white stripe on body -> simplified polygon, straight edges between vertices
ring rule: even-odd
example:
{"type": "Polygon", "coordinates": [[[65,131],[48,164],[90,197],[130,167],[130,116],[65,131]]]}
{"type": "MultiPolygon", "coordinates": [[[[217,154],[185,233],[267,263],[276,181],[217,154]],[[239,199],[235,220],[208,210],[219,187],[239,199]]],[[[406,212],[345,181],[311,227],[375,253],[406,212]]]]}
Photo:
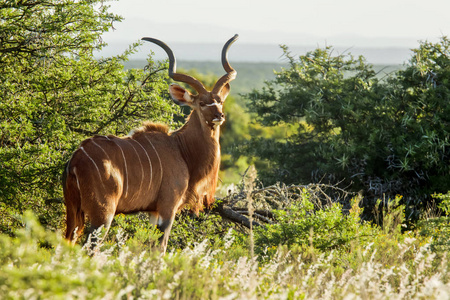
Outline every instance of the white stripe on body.
{"type": "Polygon", "coordinates": [[[162,163],[159,155],[156,149],[151,141],[148,137],[144,135],[144,136],[150,144],[154,150],[156,154],[159,161],[161,173],[161,181],[160,181],[162,184],[163,172],[162,163]]]}
{"type": "MultiPolygon", "coordinates": [[[[106,191],[100,171],[97,165],[90,155],[88,154],[84,148],[85,147],[80,147],[80,148],[84,153],[91,161],[94,165],[97,171],[99,178],[104,190],[106,191]]],[[[78,182],[78,177],[77,180],[78,182]]]]}
{"type": "MultiPolygon", "coordinates": [[[[76,173],[76,167],[73,168],[73,173],[75,176],[77,184],[78,190],[81,192],[80,186],[77,174],[76,173]]],[[[81,194],[80,192],[80,196],[81,198],[81,194]]]]}
{"type": "MultiPolygon", "coordinates": [[[[139,191],[139,196],[142,190],[143,181],[144,177],[144,170],[141,159],[136,149],[132,143],[128,140],[124,139],[124,141],[128,142],[131,145],[135,152],[137,157],[138,157],[140,164],[141,168],[141,172],[142,176],[141,177],[141,181],[139,191]]],[[[133,197],[131,201],[134,199],[134,194],[133,197]]]]}
{"type": "Polygon", "coordinates": [[[109,161],[111,161],[111,160],[108,154],[99,144],[94,141],[94,139],[91,139],[91,142],[99,148],[100,148],[102,152],[106,155],[109,161]]]}
{"type": "Polygon", "coordinates": [[[149,190],[151,186],[153,173],[151,160],[146,149],[142,146],[140,142],[136,140],[133,140],[138,143],[138,144],[144,151],[146,155],[149,162],[150,168],[150,179],[147,191],[148,193],[148,189],[149,190]]]}
{"type": "Polygon", "coordinates": [[[112,139],[111,139],[106,136],[105,136],[107,139],[111,141],[118,146],[121,152],[122,156],[124,160],[125,169],[126,183],[125,197],[127,197],[128,193],[129,182],[128,179],[128,173],[127,162],[123,151],[121,147],[117,142],[112,139]]]}
{"type": "MultiPolygon", "coordinates": [[[[92,139],[91,141],[99,148],[100,148],[102,152],[106,155],[107,159],[108,160],[103,160],[103,165],[105,169],[106,173],[106,178],[112,177],[114,181],[118,183],[122,183],[122,188],[123,186],[123,176],[121,171],[115,166],[114,166],[110,157],[106,151],[97,143],[92,139]]],[[[111,141],[107,136],[103,136],[108,140],[111,141]]]]}

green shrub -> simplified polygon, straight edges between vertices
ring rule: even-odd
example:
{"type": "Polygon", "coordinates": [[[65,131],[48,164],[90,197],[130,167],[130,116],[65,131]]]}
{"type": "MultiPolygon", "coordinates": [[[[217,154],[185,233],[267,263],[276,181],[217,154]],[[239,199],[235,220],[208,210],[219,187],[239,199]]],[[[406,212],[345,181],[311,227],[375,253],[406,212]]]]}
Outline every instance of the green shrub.
{"type": "Polygon", "coordinates": [[[441,211],[435,211],[433,216],[419,221],[417,225],[419,231],[422,236],[431,237],[431,249],[437,253],[441,255],[445,255],[450,249],[450,220],[449,216],[450,210],[450,191],[445,194],[440,193],[438,194],[432,194],[433,198],[437,199],[440,201],[437,206],[441,211]],[[440,212],[444,213],[441,217],[440,212]]]}
{"type": "Polygon", "coordinates": [[[51,229],[63,228],[64,205],[62,200],[61,175],[65,164],[81,141],[95,134],[125,134],[146,119],[168,123],[179,110],[171,101],[166,101],[167,75],[163,65],[155,63],[150,59],[139,69],[125,71],[122,64],[137,49],[138,43],[134,44],[121,55],[98,59],[93,54],[104,46],[100,35],[112,28],[114,22],[120,22],[122,18],[108,12],[108,6],[101,1],[10,1],[0,4],[0,93],[0,214],[0,230],[11,233],[16,226],[20,226],[18,216],[28,209],[38,213],[40,222],[51,229]]]}
{"type": "Polygon", "coordinates": [[[274,253],[279,245],[286,245],[290,250],[295,246],[307,250],[309,247],[313,253],[316,250],[323,252],[335,249],[339,251],[350,251],[353,242],[360,243],[365,245],[379,232],[368,223],[359,221],[362,210],[359,206],[359,202],[360,198],[353,198],[352,203],[352,207],[347,215],[343,215],[342,206],[338,203],[334,203],[326,207],[322,210],[315,210],[313,203],[309,201],[309,196],[306,190],[303,190],[302,200],[299,204],[291,206],[288,210],[278,210],[274,211],[277,222],[276,224],[267,225],[265,229],[258,229],[255,243],[257,247],[257,253],[262,254],[266,252],[274,253]]]}
{"type": "Polygon", "coordinates": [[[276,73],[276,79],[267,83],[263,89],[251,92],[246,96],[250,101],[249,109],[258,115],[256,120],[265,126],[291,126],[295,131],[282,137],[254,137],[246,152],[269,161],[269,168],[260,172],[261,178],[267,183],[278,181],[289,183],[305,183],[323,181],[348,183],[352,191],[363,193],[371,209],[376,205],[375,201],[384,197],[392,199],[398,194],[404,195],[403,202],[407,207],[406,218],[417,219],[421,209],[431,201],[430,194],[446,192],[450,189],[449,175],[450,171],[450,137],[448,129],[450,122],[450,105],[448,100],[450,96],[450,41],[446,36],[436,43],[422,42],[418,48],[413,50],[413,56],[403,69],[381,80],[363,57],[356,58],[349,54],[338,54],[330,47],[315,50],[296,58],[283,46],[284,54],[290,66],[276,73]]]}
{"type": "Polygon", "coordinates": [[[73,247],[63,240],[61,236],[45,230],[31,213],[26,213],[23,218],[24,228],[16,231],[14,238],[0,234],[0,291],[3,299],[64,299],[80,297],[100,298],[107,296],[114,287],[114,279],[99,272],[97,262],[90,260],[78,246],[73,247]]]}
{"type": "Polygon", "coordinates": [[[420,220],[417,225],[419,231],[422,236],[427,237],[432,237],[430,245],[432,250],[442,255],[446,255],[450,249],[450,219],[447,217],[438,217],[425,220],[420,220]]]}
{"type": "Polygon", "coordinates": [[[115,217],[106,240],[106,243],[112,246],[124,240],[126,241],[126,246],[131,249],[135,249],[143,251],[145,249],[150,249],[155,248],[158,244],[158,239],[162,234],[156,227],[149,222],[149,218],[145,214],[127,215],[120,214],[115,217]]]}
{"type": "Polygon", "coordinates": [[[440,201],[439,205],[438,203],[438,208],[442,210],[446,215],[450,214],[450,191],[445,194],[440,193],[436,194],[438,193],[432,194],[433,198],[441,200],[440,201]]]}
{"type": "MultiPolygon", "coordinates": [[[[444,254],[439,262],[425,240],[418,239],[408,233],[394,243],[393,234],[386,235],[381,231],[373,237],[374,242],[344,252],[328,248],[322,253],[315,253],[314,259],[306,259],[309,253],[299,248],[286,252],[281,246],[271,259],[261,260],[251,259],[245,255],[237,255],[235,245],[241,243],[231,229],[221,236],[224,243],[212,245],[206,239],[182,250],[171,250],[163,257],[142,243],[140,247],[131,247],[124,234],[118,234],[116,243],[105,243],[91,257],[79,246],[71,246],[57,234],[45,230],[31,214],[26,214],[20,221],[25,227],[15,232],[15,238],[0,233],[0,291],[2,299],[155,299],[173,298],[178,299],[270,299],[365,298],[375,299],[404,298],[444,299],[450,294],[449,267],[444,254]]],[[[116,227],[128,232],[135,230],[134,221],[124,220],[120,215],[116,227]]],[[[359,207],[355,206],[353,214],[357,214],[359,207]]]]}
{"type": "Polygon", "coordinates": [[[417,239],[416,234],[410,232],[402,233],[402,226],[404,219],[404,206],[399,205],[402,197],[400,196],[388,201],[385,207],[381,206],[378,214],[380,219],[380,226],[360,219],[363,210],[360,206],[360,197],[353,198],[351,208],[348,213],[344,213],[342,207],[339,203],[333,203],[321,209],[314,208],[314,205],[310,202],[308,193],[304,189],[301,201],[288,209],[274,211],[277,222],[266,226],[266,228],[257,230],[255,242],[257,252],[263,260],[271,259],[281,248],[312,260],[324,254],[339,253],[339,259],[333,260],[333,264],[342,267],[349,266],[356,267],[361,261],[360,253],[365,251],[367,247],[377,249],[376,257],[389,265],[394,263],[396,254],[408,255],[399,246],[406,238],[417,239]],[[385,256],[386,252],[392,255],[385,256]]]}

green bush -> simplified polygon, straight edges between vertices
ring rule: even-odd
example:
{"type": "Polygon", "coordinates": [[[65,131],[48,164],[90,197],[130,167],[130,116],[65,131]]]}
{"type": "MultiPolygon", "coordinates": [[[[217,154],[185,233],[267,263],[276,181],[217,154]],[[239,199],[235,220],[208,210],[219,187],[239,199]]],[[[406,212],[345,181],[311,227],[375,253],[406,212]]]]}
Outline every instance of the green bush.
{"type": "Polygon", "coordinates": [[[284,46],[284,54],[289,62],[289,68],[276,72],[276,79],[267,83],[263,90],[256,90],[246,96],[250,102],[249,109],[258,115],[257,120],[265,126],[290,124],[297,131],[281,138],[267,138],[255,137],[247,148],[247,152],[270,161],[269,168],[259,173],[265,182],[305,183],[323,181],[349,183],[353,191],[362,192],[373,208],[376,199],[393,198],[400,193],[408,210],[406,214],[408,219],[418,219],[419,208],[431,200],[430,194],[447,192],[450,188],[450,163],[450,134],[448,130],[450,123],[450,41],[446,36],[436,43],[423,42],[419,48],[413,50],[413,56],[403,69],[381,80],[363,57],[355,58],[349,54],[334,55],[333,48],[317,49],[295,59],[284,46]]]}
{"type": "Polygon", "coordinates": [[[143,247],[150,249],[156,248],[158,244],[158,238],[163,235],[156,227],[149,222],[149,217],[142,213],[135,215],[126,215],[122,214],[115,216],[107,237],[105,243],[112,246],[125,240],[126,240],[126,246],[132,249],[138,249],[142,250],[143,247]]]}
{"type": "Polygon", "coordinates": [[[174,249],[164,256],[147,245],[147,241],[143,241],[135,237],[128,238],[127,233],[149,232],[134,222],[133,218],[118,216],[116,224],[111,233],[117,232],[115,243],[106,242],[92,254],[87,247],[71,246],[58,234],[44,230],[32,213],[26,213],[21,221],[24,225],[23,229],[15,231],[14,238],[0,233],[0,291],[3,299],[31,298],[54,299],[66,299],[85,298],[89,299],[110,298],[137,298],[154,299],[169,298],[192,299],[217,299],[224,295],[230,294],[231,289],[239,290],[245,283],[235,282],[235,277],[243,272],[253,274],[252,262],[244,260],[239,264],[232,260],[227,261],[234,240],[231,230],[221,235],[224,242],[220,248],[212,249],[207,240],[203,239],[184,250],[174,249]]]}
{"type": "Polygon", "coordinates": [[[434,198],[440,201],[437,206],[438,210],[434,206],[432,212],[431,217],[425,218],[419,221],[417,225],[419,231],[421,235],[431,237],[431,249],[436,252],[442,254],[447,253],[450,249],[450,219],[448,215],[450,211],[450,191],[445,194],[440,193],[438,194],[433,194],[433,198],[434,198]],[[441,217],[441,212],[445,213],[441,217]]]}
{"type": "Polygon", "coordinates": [[[431,237],[432,239],[430,244],[431,250],[437,253],[441,254],[446,255],[450,249],[450,221],[448,217],[437,217],[424,220],[420,220],[417,225],[419,231],[422,236],[431,237]]]}
{"type": "Polygon", "coordinates": [[[447,216],[450,212],[450,191],[445,194],[440,193],[438,194],[433,194],[433,198],[441,200],[440,201],[439,205],[438,203],[438,208],[441,209],[447,216]]]}
{"type": "Polygon", "coordinates": [[[23,220],[24,228],[15,232],[15,238],[0,234],[0,290],[3,299],[34,298],[49,299],[47,298],[62,299],[75,298],[84,295],[88,295],[95,298],[104,297],[114,288],[114,279],[97,272],[98,264],[90,260],[78,246],[73,247],[61,239],[60,235],[45,230],[31,213],[25,213],[23,220]]]}
{"type": "Polygon", "coordinates": [[[362,210],[359,206],[359,198],[352,199],[352,207],[347,215],[343,213],[342,206],[338,203],[334,203],[319,210],[315,209],[313,204],[309,199],[309,195],[304,189],[301,202],[285,210],[278,210],[274,211],[277,222],[266,226],[266,228],[257,230],[255,243],[257,248],[257,253],[262,254],[268,252],[273,254],[279,245],[287,246],[290,249],[299,247],[305,250],[324,252],[335,249],[339,251],[349,251],[354,243],[366,245],[380,232],[369,223],[359,221],[362,210]]]}
{"type": "Polygon", "coordinates": [[[100,36],[112,28],[114,22],[120,22],[121,18],[108,12],[108,6],[101,1],[50,1],[8,1],[0,4],[0,91],[0,190],[0,231],[11,233],[13,227],[20,225],[18,216],[28,209],[38,212],[40,222],[53,229],[62,227],[64,206],[62,199],[61,176],[65,163],[82,140],[95,134],[125,134],[146,119],[169,123],[178,110],[170,101],[166,101],[166,72],[157,72],[165,68],[149,59],[145,68],[125,71],[122,64],[137,48],[138,43],[133,44],[123,55],[98,59],[93,54],[104,46],[100,36]]]}
{"type": "MultiPolygon", "coordinates": [[[[23,229],[15,231],[14,238],[0,233],[0,292],[3,299],[112,299],[132,298],[157,299],[167,298],[186,299],[256,299],[289,298],[298,299],[367,297],[372,299],[405,298],[441,299],[450,293],[449,266],[445,253],[438,258],[427,243],[428,238],[421,239],[412,233],[386,234],[373,229],[372,242],[356,243],[363,240],[360,233],[350,248],[342,244],[333,249],[325,247],[323,251],[291,247],[291,251],[286,251],[281,247],[267,259],[252,259],[241,252],[240,241],[231,230],[219,235],[224,243],[212,245],[206,240],[196,242],[185,249],[172,249],[164,257],[137,239],[130,243],[125,234],[118,234],[116,244],[106,243],[90,256],[84,247],[72,246],[62,239],[60,234],[45,230],[31,213],[26,213],[20,221],[24,224],[23,229]]],[[[119,216],[117,228],[126,233],[141,229],[119,216]]],[[[334,237],[339,236],[338,230],[350,231],[336,224],[339,228],[329,231],[334,237]]],[[[355,228],[366,227],[357,220],[355,224],[346,223],[355,228]]],[[[332,216],[328,216],[329,222],[324,223],[333,224],[332,216]]],[[[326,245],[322,234],[320,245],[326,245]]]]}

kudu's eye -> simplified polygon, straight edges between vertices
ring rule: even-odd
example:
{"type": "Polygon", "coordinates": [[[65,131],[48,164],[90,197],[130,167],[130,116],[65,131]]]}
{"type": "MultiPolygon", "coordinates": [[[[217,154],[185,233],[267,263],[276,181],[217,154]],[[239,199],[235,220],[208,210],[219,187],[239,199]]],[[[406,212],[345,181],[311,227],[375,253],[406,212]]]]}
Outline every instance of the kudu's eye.
{"type": "Polygon", "coordinates": [[[201,107],[202,105],[202,107],[206,105],[203,101],[200,101],[199,103],[201,107]]]}

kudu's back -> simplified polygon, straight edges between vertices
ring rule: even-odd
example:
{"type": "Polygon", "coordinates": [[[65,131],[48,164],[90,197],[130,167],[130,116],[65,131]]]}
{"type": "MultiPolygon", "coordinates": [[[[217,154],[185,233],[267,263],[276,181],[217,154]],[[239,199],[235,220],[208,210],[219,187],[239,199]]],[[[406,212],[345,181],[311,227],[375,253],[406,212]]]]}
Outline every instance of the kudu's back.
{"type": "Polygon", "coordinates": [[[73,239],[73,231],[78,227],[77,234],[79,235],[84,227],[84,217],[79,214],[88,214],[92,228],[97,228],[111,222],[112,216],[121,213],[130,213],[143,211],[148,212],[156,211],[161,208],[161,204],[158,205],[158,199],[164,199],[164,204],[172,206],[168,201],[177,197],[182,198],[183,188],[175,185],[185,185],[188,177],[186,163],[183,159],[175,142],[166,132],[152,131],[139,131],[128,137],[121,138],[114,136],[95,136],[82,142],[78,150],[76,150],[66,168],[66,173],[64,185],[66,205],[68,209],[66,239],[73,239]],[[168,197],[164,194],[171,194],[176,197],[168,197]],[[178,195],[174,195],[175,191],[179,191],[178,195]]]}

